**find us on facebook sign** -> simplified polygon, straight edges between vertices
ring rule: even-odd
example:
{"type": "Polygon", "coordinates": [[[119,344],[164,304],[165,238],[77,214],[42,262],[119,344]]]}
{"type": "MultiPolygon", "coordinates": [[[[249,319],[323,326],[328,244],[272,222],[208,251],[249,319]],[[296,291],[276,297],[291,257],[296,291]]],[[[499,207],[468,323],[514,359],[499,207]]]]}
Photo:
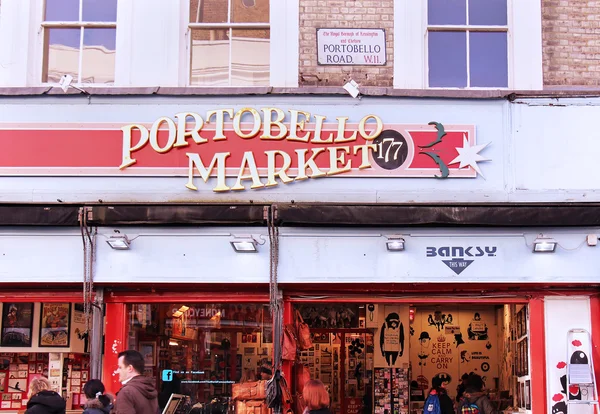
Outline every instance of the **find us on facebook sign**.
{"type": "Polygon", "coordinates": [[[385,29],[357,29],[319,28],[317,31],[317,56],[319,65],[386,65],[386,54],[385,29]]]}

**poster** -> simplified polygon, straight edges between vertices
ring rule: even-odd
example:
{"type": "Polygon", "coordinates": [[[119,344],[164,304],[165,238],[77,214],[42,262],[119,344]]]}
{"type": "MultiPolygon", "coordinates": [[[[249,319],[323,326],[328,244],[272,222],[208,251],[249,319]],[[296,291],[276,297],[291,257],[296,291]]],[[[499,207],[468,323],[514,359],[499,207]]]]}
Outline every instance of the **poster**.
{"type": "Polygon", "coordinates": [[[68,347],[70,338],[70,319],[71,303],[41,303],[40,330],[40,334],[39,347],[68,347]]]}
{"type": "Polygon", "coordinates": [[[5,303],[2,312],[2,328],[0,342],[0,346],[24,347],[31,347],[32,337],[33,309],[34,303],[5,303]]]}

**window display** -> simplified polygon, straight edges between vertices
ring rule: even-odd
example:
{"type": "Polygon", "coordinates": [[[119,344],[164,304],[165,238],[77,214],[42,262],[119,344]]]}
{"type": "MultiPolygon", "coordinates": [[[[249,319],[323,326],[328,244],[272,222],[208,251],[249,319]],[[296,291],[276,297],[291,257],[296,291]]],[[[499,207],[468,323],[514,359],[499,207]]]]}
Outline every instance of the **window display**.
{"type": "Polygon", "coordinates": [[[272,374],[272,354],[273,344],[272,323],[268,305],[251,303],[237,304],[199,303],[166,303],[162,304],[134,304],[128,306],[129,324],[129,349],[135,349],[142,353],[146,361],[144,374],[155,379],[159,397],[159,405],[164,409],[172,393],[187,396],[187,405],[200,406],[213,412],[233,411],[235,406],[232,396],[233,384],[269,379],[272,374]]]}

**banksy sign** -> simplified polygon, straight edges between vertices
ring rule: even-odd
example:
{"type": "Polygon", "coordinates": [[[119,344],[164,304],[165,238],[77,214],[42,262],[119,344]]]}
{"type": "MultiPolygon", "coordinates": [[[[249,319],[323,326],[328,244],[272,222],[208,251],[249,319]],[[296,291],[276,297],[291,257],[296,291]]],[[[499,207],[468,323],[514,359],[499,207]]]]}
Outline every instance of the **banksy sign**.
{"type": "Polygon", "coordinates": [[[496,257],[497,246],[468,246],[464,247],[458,246],[444,246],[442,247],[426,247],[426,257],[438,257],[442,258],[442,262],[455,273],[459,275],[475,261],[479,257],[496,257]]]}
{"type": "Polygon", "coordinates": [[[427,124],[404,124],[386,123],[378,115],[368,114],[351,123],[349,117],[342,115],[332,118],[295,109],[285,111],[278,108],[243,108],[236,111],[230,108],[207,111],[203,114],[184,112],[158,118],[152,123],[111,124],[95,123],[0,124],[0,175],[63,176],[183,176],[188,178],[181,184],[193,191],[204,185],[216,192],[263,189],[313,179],[333,177],[387,177],[474,178],[481,174],[477,162],[487,160],[478,154],[486,145],[476,145],[474,125],[453,125],[432,121],[427,124]],[[235,177],[229,183],[226,177],[235,177]]]}
{"type": "Polygon", "coordinates": [[[318,64],[323,65],[386,65],[385,31],[382,29],[331,29],[323,28],[317,30],[318,56],[318,64]]]}

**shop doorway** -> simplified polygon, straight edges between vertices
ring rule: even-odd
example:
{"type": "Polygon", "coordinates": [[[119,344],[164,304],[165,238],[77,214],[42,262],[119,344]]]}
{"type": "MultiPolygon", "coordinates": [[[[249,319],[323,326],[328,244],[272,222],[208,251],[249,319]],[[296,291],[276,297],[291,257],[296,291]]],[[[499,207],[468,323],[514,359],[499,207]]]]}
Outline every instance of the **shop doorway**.
{"type": "Polygon", "coordinates": [[[372,402],[372,391],[371,381],[373,357],[375,351],[373,331],[365,329],[312,329],[313,346],[310,350],[302,351],[300,357],[301,363],[309,367],[311,378],[320,379],[329,391],[331,400],[331,411],[335,414],[359,414],[371,412],[372,402]]]}
{"type": "Polygon", "coordinates": [[[460,404],[461,377],[472,373],[483,381],[482,389],[487,393],[496,410],[502,410],[509,406],[521,408],[525,412],[531,410],[531,386],[529,340],[529,307],[526,302],[509,304],[477,302],[457,303],[405,302],[399,303],[303,303],[295,306],[311,329],[313,348],[300,352],[300,363],[309,368],[311,378],[321,380],[330,392],[332,412],[336,414],[381,414],[397,412],[422,413],[423,401],[434,382],[442,381],[455,408],[460,404]]]}

